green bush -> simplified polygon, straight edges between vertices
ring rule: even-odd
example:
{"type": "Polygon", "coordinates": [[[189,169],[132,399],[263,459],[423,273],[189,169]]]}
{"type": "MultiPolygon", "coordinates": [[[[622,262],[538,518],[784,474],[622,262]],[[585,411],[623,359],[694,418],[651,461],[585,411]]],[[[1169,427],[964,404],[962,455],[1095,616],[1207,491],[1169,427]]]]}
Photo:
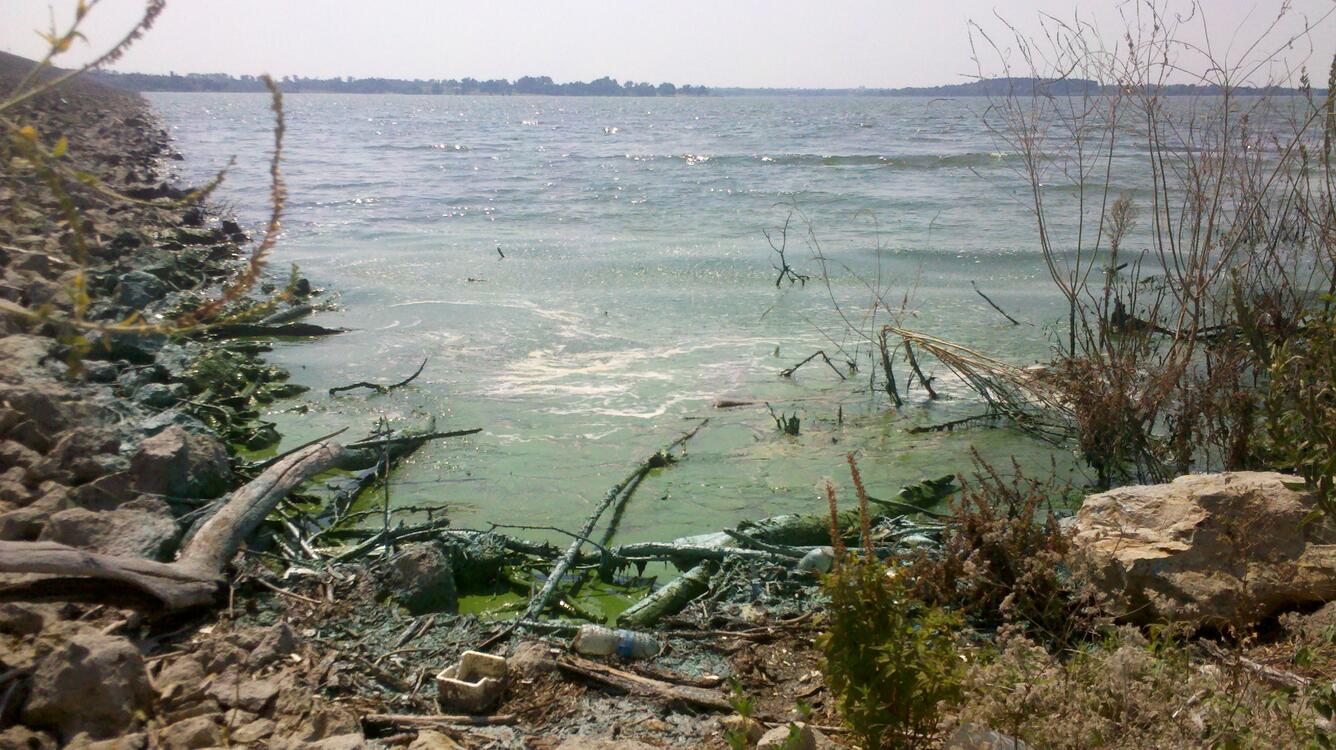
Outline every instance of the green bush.
{"type": "MultiPolygon", "coordinates": [[[[828,630],[817,641],[825,656],[825,676],[847,722],[866,749],[932,747],[944,705],[954,702],[959,696],[964,664],[957,646],[956,633],[962,622],[939,608],[926,607],[911,596],[896,563],[881,563],[872,551],[868,523],[863,523],[863,552],[847,552],[837,541],[835,566],[822,584],[830,600],[828,630]]],[[[866,497],[851,458],[850,462],[859,496],[861,517],[867,519],[866,497]]],[[[827,485],[833,522],[837,522],[838,510],[832,486],[827,485]]]]}
{"type": "Polygon", "coordinates": [[[1269,462],[1277,467],[1297,473],[1317,496],[1322,509],[1329,514],[1336,510],[1336,389],[1336,315],[1336,311],[1328,307],[1319,314],[1312,316],[1296,335],[1275,349],[1271,357],[1266,403],[1269,462]]]}

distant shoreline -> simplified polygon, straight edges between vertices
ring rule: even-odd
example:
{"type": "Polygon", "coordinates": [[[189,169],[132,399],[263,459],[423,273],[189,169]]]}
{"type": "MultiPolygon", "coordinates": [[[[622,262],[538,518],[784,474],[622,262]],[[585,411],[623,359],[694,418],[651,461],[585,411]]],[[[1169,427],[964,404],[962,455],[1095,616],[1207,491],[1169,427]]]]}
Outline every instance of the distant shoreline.
{"type": "MultiPolygon", "coordinates": [[[[549,77],[523,77],[512,82],[504,79],[481,80],[473,79],[306,78],[287,76],[279,82],[285,93],[396,94],[430,96],[475,95],[509,96],[520,95],[625,97],[728,96],[772,96],[941,97],[991,97],[1015,95],[1041,95],[1066,96],[1111,93],[1117,88],[1084,79],[997,78],[939,86],[891,88],[772,88],[680,86],[671,83],[625,82],[606,77],[587,82],[556,83],[549,77]]],[[[261,93],[267,90],[259,77],[218,74],[164,75],[99,71],[89,75],[96,81],[121,89],[139,92],[211,93],[261,93]]],[[[1222,88],[1213,85],[1167,84],[1154,93],[1165,96],[1209,96],[1222,94],[1222,88]]],[[[1260,87],[1242,86],[1233,88],[1232,94],[1246,96],[1291,96],[1305,93],[1294,87],[1260,87]]],[[[1312,96],[1325,97],[1325,89],[1312,89],[1312,96]]]]}

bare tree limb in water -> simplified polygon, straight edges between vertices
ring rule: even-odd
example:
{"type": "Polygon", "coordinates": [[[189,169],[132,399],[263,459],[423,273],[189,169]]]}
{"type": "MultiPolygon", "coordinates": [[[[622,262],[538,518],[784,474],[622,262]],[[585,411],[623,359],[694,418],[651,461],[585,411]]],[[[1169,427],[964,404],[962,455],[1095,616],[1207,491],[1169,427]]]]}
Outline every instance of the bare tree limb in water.
{"type": "Polygon", "coordinates": [[[793,216],[793,210],[790,211],[780,231],[780,241],[778,246],[767,230],[761,231],[773,251],[778,257],[778,264],[774,266],[779,273],[775,281],[776,288],[780,288],[783,281],[788,280],[791,287],[795,282],[804,287],[810,276],[797,273],[791,266],[787,260],[786,255],[789,225],[793,216]]]}
{"type": "Polygon", "coordinates": [[[971,279],[971,284],[975,291],[981,297],[994,309],[1014,325],[1021,325],[1018,321],[1012,317],[980,290],[975,282],[971,279]]]}
{"type": "Polygon", "coordinates": [[[817,350],[817,351],[795,365],[780,372],[781,377],[791,377],[799,368],[818,357],[819,357],[843,380],[847,380],[846,376],[842,373],[823,350],[817,350]]]}
{"type": "Polygon", "coordinates": [[[409,384],[419,376],[427,363],[428,359],[424,357],[424,360],[414,373],[407,378],[396,383],[386,386],[365,381],[361,381],[350,385],[329,388],[329,395],[332,396],[339,392],[354,390],[360,388],[369,388],[381,394],[385,394],[392,390],[402,387],[409,384]]]}

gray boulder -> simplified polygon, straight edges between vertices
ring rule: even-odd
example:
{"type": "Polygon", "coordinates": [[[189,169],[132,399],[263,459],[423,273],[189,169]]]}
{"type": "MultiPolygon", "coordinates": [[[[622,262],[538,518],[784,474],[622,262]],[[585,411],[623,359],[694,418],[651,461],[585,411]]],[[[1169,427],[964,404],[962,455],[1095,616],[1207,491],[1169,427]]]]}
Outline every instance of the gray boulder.
{"type": "Polygon", "coordinates": [[[221,495],[228,489],[232,476],[225,449],[217,439],[204,435],[192,434],[178,426],[171,426],[143,441],[131,460],[131,472],[135,478],[135,486],[140,492],[184,498],[212,498],[221,495]]]}
{"type": "Polygon", "coordinates": [[[417,615],[433,612],[457,612],[458,602],[450,554],[434,543],[409,544],[384,564],[378,571],[382,595],[392,597],[412,614],[417,615]]]}
{"type": "Polygon", "coordinates": [[[110,555],[166,560],[174,549],[181,533],[179,525],[170,515],[142,510],[120,509],[96,512],[80,508],[71,508],[53,514],[44,525],[38,540],[55,542],[79,548],[110,555]]]}
{"type": "Polygon", "coordinates": [[[123,275],[119,279],[114,293],[117,303],[131,308],[142,309],[165,296],[168,291],[168,286],[159,278],[144,271],[136,270],[123,275]]]}

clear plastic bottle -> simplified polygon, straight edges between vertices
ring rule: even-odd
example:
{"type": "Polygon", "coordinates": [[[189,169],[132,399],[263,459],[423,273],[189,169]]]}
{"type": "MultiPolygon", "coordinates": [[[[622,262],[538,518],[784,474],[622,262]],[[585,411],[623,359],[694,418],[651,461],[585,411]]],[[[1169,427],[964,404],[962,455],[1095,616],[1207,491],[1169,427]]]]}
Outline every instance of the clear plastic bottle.
{"type": "Polygon", "coordinates": [[[587,624],[581,626],[572,643],[572,648],[579,653],[589,656],[606,656],[614,654],[630,659],[641,659],[656,656],[661,650],[662,646],[658,639],[648,634],[622,629],[613,629],[597,625],[587,624]]]}

